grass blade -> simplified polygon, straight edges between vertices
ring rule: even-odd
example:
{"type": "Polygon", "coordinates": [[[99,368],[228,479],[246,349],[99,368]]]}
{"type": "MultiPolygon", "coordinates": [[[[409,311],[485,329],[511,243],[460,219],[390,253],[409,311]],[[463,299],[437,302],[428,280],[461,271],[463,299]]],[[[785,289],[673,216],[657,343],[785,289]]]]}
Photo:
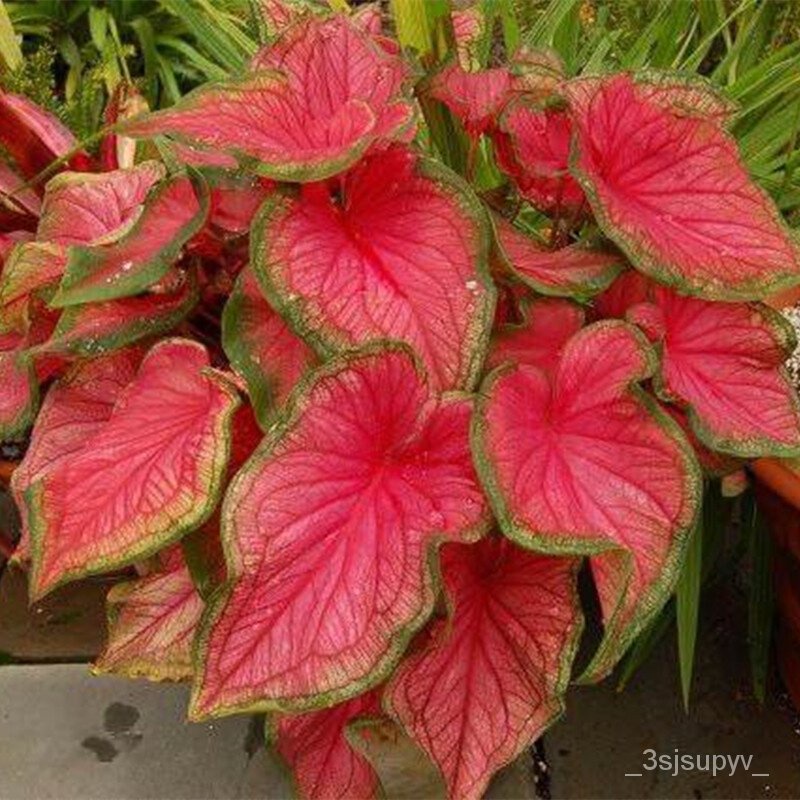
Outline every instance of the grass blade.
{"type": "Polygon", "coordinates": [[[688,714],[692,680],[698,624],[703,565],[703,516],[701,512],[691,534],[684,563],[676,587],[676,614],[678,653],[684,707],[688,714]]]}
{"type": "Polygon", "coordinates": [[[2,0],[0,0],[0,60],[3,70],[15,70],[22,62],[22,53],[14,31],[14,29],[7,10],[2,0]]]}
{"type": "Polygon", "coordinates": [[[769,671],[775,604],[772,570],[772,541],[763,516],[759,511],[751,493],[747,494],[743,509],[743,520],[748,541],[748,552],[751,568],[748,607],[748,642],[754,695],[759,702],[763,704],[766,694],[766,688],[769,671]]]}
{"type": "Polygon", "coordinates": [[[667,632],[674,618],[674,605],[671,601],[649,626],[638,636],[628,652],[621,668],[616,690],[620,692],[624,691],[631,679],[648,658],[667,632]]]}

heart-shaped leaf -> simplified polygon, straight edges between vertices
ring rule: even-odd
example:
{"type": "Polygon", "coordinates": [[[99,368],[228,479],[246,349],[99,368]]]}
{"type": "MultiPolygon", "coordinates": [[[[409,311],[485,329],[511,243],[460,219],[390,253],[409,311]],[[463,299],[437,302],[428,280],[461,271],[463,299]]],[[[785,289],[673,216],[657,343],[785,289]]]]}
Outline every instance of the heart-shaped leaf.
{"type": "Polygon", "coordinates": [[[89,173],[64,172],[51,179],[47,184],[37,232],[37,239],[63,245],[100,244],[115,240],[130,228],[137,218],[147,195],[153,185],[165,176],[165,168],[158,161],[146,161],[133,168],[95,174],[89,173]]]}
{"type": "Polygon", "coordinates": [[[504,533],[523,546],[547,553],[592,555],[592,568],[603,612],[605,636],[584,678],[597,679],[607,674],[637,634],[660,609],[672,590],[689,530],[696,514],[701,481],[697,463],[678,426],[635,384],[651,376],[656,364],[651,348],[635,328],[623,322],[606,321],[584,328],[569,341],[552,376],[537,368],[523,365],[494,371],[483,386],[473,429],[476,463],[504,533]]]}
{"type": "Polygon", "coordinates": [[[679,295],[669,289],[653,286],[650,291],[651,302],[639,303],[628,310],[628,318],[642,327],[650,338],[660,343],[661,359],[658,387],[666,398],[687,406],[691,425],[698,438],[712,449],[744,457],[800,455],[800,409],[795,391],[782,366],[795,345],[793,330],[779,314],[760,304],[714,303],[679,295]]]}
{"type": "Polygon", "coordinates": [[[108,620],[108,642],[92,667],[95,674],[109,673],[133,677],[145,677],[151,680],[181,680],[190,678],[193,672],[191,654],[193,637],[203,609],[203,603],[195,588],[188,569],[180,558],[172,569],[115,585],[109,592],[107,598],[108,620]]]}
{"type": "Polygon", "coordinates": [[[635,267],[658,280],[677,287],[686,292],[722,300],[753,299],[800,282],[800,250],[770,198],[749,179],[734,142],[714,119],[687,115],[654,98],[651,89],[625,74],[608,78],[578,79],[568,84],[566,90],[577,132],[577,151],[572,165],[587,193],[596,216],[604,231],[626,252],[635,267]]]}
{"type": "Polygon", "coordinates": [[[519,324],[505,324],[494,334],[486,363],[487,370],[509,361],[518,364],[533,366],[551,374],[560,360],[563,350],[570,338],[584,326],[584,315],[581,307],[574,303],[559,299],[537,299],[525,307],[525,320],[519,324]]]}
{"type": "Polygon", "coordinates": [[[450,11],[450,16],[457,60],[457,64],[465,70],[476,70],[483,66],[490,47],[491,35],[490,24],[493,19],[493,10],[477,4],[460,8],[456,7],[450,11]]]}
{"type": "Polygon", "coordinates": [[[582,210],[585,200],[583,190],[567,170],[572,137],[572,123],[565,111],[554,107],[542,107],[537,103],[521,98],[508,105],[492,135],[498,165],[515,183],[522,197],[541,210],[558,215],[576,215],[582,210]]]}
{"type": "Polygon", "coordinates": [[[79,363],[51,386],[46,395],[36,419],[25,456],[12,474],[10,489],[20,511],[22,535],[14,557],[19,561],[27,561],[30,557],[30,546],[28,526],[28,507],[26,491],[33,483],[80,451],[88,440],[99,431],[111,415],[115,403],[122,389],[129,384],[135,375],[141,356],[138,350],[128,349],[106,356],[79,363]]]}
{"type": "Polygon", "coordinates": [[[230,152],[238,158],[254,160],[253,167],[262,174],[279,180],[296,181],[320,180],[340,172],[355,163],[373,143],[402,135],[413,123],[412,104],[404,97],[406,68],[402,61],[381,49],[368,34],[339,14],[328,18],[308,17],[291,26],[276,42],[256,56],[247,75],[223,83],[208,84],[192,92],[170,108],[122,125],[124,133],[137,137],[164,134],[192,143],[230,152]]]}
{"type": "Polygon", "coordinates": [[[301,710],[348,699],[377,684],[395,666],[411,635],[431,614],[435,593],[429,558],[438,540],[471,540],[481,535],[487,524],[485,503],[474,473],[467,440],[472,401],[460,395],[435,400],[406,348],[394,345],[340,358],[317,370],[290,402],[288,415],[268,433],[262,445],[233,481],[224,501],[222,527],[230,579],[228,589],[211,600],[200,631],[198,655],[199,668],[190,710],[193,719],[248,709],[301,710]]]}
{"type": "Polygon", "coordinates": [[[449,797],[461,800],[480,800],[493,774],[513,759],[561,715],[572,663],[583,623],[576,586],[577,559],[542,556],[521,550],[509,541],[495,536],[473,545],[447,544],[441,549],[442,572],[451,618],[434,623],[429,644],[403,661],[386,689],[386,706],[439,768],[446,781],[449,797]]]}
{"type": "Polygon", "coordinates": [[[316,363],[316,356],[306,343],[292,332],[281,316],[276,313],[266,300],[250,268],[246,267],[240,275],[225,307],[222,319],[222,336],[223,346],[234,368],[246,381],[249,394],[260,424],[266,428],[273,413],[286,398],[305,371],[316,363]]]}
{"type": "Polygon", "coordinates": [[[497,68],[467,72],[454,60],[446,65],[431,77],[428,89],[431,96],[444,103],[455,116],[462,122],[467,133],[475,139],[493,128],[497,115],[508,100],[512,87],[512,75],[507,68],[497,68]]]}
{"type": "Polygon", "coordinates": [[[32,363],[26,354],[24,336],[14,333],[0,335],[0,384],[4,388],[0,394],[0,441],[11,440],[23,434],[32,421],[38,400],[38,388],[32,363]]]}
{"type": "Polygon", "coordinates": [[[501,218],[497,216],[494,221],[499,255],[504,265],[513,275],[539,293],[548,295],[569,296],[585,300],[606,289],[626,266],[622,255],[580,243],[572,244],[557,250],[549,250],[541,243],[501,218]]]}
{"type": "Polygon", "coordinates": [[[230,420],[238,401],[235,392],[222,377],[208,369],[208,354],[200,344],[180,339],[161,341],[148,353],[133,381],[119,397],[109,419],[81,450],[49,471],[28,489],[29,520],[33,549],[30,594],[35,600],[57,586],[81,576],[116,569],[151,554],[203,522],[215,507],[228,458],[230,420]]]}
{"type": "Polygon", "coordinates": [[[291,716],[281,716],[268,725],[268,738],[292,772],[299,797],[305,800],[368,800],[382,796],[380,784],[377,774],[365,757],[354,748],[349,740],[351,726],[382,716],[378,692],[371,691],[332,707],[291,716]]]}
{"type": "Polygon", "coordinates": [[[179,174],[158,185],[148,197],[140,216],[128,231],[111,245],[93,247],[77,246],[71,248],[65,274],[58,291],[51,301],[53,307],[70,306],[88,302],[126,297],[140,292],[162,279],[191,237],[199,231],[206,219],[209,207],[208,188],[204,180],[195,174],[190,178],[179,174]]]}
{"type": "Polygon", "coordinates": [[[324,355],[380,338],[402,339],[412,345],[424,361],[436,388],[469,388],[475,381],[483,358],[495,296],[486,269],[488,241],[485,213],[466,184],[451,172],[399,145],[363,161],[331,187],[321,184],[305,186],[297,196],[277,195],[268,200],[253,228],[252,265],[273,306],[324,355]]]}

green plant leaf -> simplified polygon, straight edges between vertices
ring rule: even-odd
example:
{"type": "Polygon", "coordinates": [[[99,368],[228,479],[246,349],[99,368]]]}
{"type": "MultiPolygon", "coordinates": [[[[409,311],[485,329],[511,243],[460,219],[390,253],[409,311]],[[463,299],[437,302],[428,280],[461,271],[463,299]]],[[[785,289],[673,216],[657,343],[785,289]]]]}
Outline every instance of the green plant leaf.
{"type": "Polygon", "coordinates": [[[759,702],[763,704],[766,694],[766,688],[769,671],[775,605],[772,568],[772,541],[764,517],[760,513],[751,493],[747,493],[743,503],[743,523],[748,544],[748,553],[750,564],[750,579],[748,609],[748,642],[754,695],[759,702]]]}
{"type": "Polygon", "coordinates": [[[0,0],[0,64],[2,67],[2,71],[15,70],[22,64],[22,54],[21,49],[16,37],[12,23],[7,10],[5,4],[0,0]]]}

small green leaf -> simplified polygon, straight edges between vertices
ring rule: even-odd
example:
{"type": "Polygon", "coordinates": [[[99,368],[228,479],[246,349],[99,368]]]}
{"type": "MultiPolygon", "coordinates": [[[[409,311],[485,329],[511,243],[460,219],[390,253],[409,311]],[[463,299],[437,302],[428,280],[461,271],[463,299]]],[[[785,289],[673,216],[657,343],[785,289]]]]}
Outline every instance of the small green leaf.
{"type": "Polygon", "coordinates": [[[108,32],[108,9],[97,6],[90,6],[88,15],[90,34],[93,43],[98,52],[103,52],[106,39],[108,32]]]}

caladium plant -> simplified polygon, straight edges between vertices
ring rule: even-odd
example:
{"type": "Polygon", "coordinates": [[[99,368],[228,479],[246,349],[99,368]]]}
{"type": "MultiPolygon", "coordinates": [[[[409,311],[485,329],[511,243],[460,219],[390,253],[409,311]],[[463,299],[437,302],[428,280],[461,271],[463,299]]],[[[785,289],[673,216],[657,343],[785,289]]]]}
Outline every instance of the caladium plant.
{"type": "Polygon", "coordinates": [[[13,94],[0,96],[0,135],[10,162],[1,169],[0,438],[30,440],[10,484],[24,524],[14,561],[29,572],[32,599],[86,575],[110,571],[120,578],[109,594],[109,639],[96,671],[192,682],[190,718],[267,711],[269,740],[294,772],[299,794],[314,798],[372,797],[381,790],[377,774],[357,745],[355,726],[390,717],[437,764],[452,798],[478,798],[496,773],[561,714],[583,623],[576,574],[585,565],[599,600],[605,634],[580,679],[603,679],[671,597],[700,502],[704,474],[731,472],[752,456],[800,454],[800,409],[782,364],[794,343],[786,324],[761,301],[778,289],[800,284],[800,249],[767,194],[750,179],[727,127],[732,104],[701,80],[662,72],[567,77],[554,54],[523,49],[488,67],[479,40],[491,27],[476,8],[442,21],[457,45],[439,64],[386,34],[377,5],[349,14],[272,1],[261,4],[266,41],[242,75],[201,87],[169,109],[113,120],[96,159],[43,111],[13,94]],[[461,129],[465,158],[449,159],[435,128],[444,118],[461,129]]]}

